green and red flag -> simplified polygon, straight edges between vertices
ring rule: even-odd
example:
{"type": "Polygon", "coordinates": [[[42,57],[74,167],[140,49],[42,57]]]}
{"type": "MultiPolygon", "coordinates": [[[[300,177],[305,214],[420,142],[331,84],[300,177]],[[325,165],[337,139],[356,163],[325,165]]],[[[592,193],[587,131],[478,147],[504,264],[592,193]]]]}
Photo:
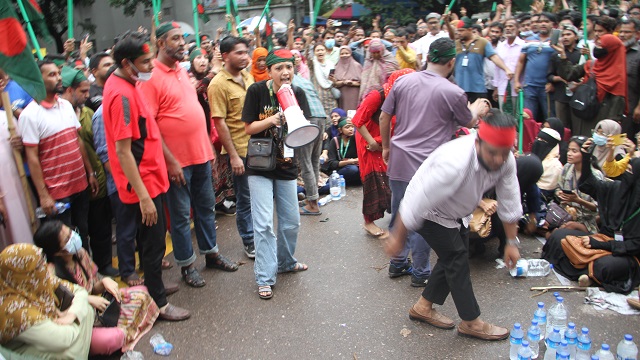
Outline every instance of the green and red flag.
{"type": "Polygon", "coordinates": [[[199,0],[197,6],[197,11],[198,15],[203,22],[206,23],[210,21],[210,19],[208,15],[206,14],[204,5],[202,0],[199,0]]]}
{"type": "MultiPolygon", "coordinates": [[[[272,50],[274,46],[273,41],[273,30],[270,9],[266,9],[266,23],[264,28],[265,32],[265,41],[267,45],[267,50],[271,51],[272,50]]],[[[260,26],[260,24],[257,25],[260,26]]]]}
{"type": "Polygon", "coordinates": [[[29,20],[39,36],[43,38],[46,42],[50,43],[53,39],[50,34],[44,16],[40,7],[36,0],[24,0],[23,3],[29,20]]]}
{"type": "Polygon", "coordinates": [[[31,48],[28,43],[26,34],[22,26],[15,13],[13,5],[9,0],[0,0],[0,35],[0,67],[33,98],[39,101],[46,97],[46,92],[41,74],[33,56],[31,48]]]}

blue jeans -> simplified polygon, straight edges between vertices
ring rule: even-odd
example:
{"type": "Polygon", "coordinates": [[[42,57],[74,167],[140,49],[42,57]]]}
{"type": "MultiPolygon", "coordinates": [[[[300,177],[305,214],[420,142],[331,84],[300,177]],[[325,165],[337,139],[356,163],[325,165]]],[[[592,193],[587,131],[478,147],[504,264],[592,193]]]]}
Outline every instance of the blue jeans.
{"type": "MultiPolygon", "coordinates": [[[[251,194],[247,175],[244,174],[240,176],[233,175],[233,185],[236,198],[236,222],[238,231],[244,245],[245,246],[254,244],[254,234],[251,207],[251,194]]],[[[243,162],[246,168],[246,159],[242,158],[243,162]]]]}
{"type": "Polygon", "coordinates": [[[167,204],[170,216],[171,234],[175,257],[177,265],[184,267],[191,265],[195,261],[196,256],[192,245],[190,225],[190,212],[193,208],[194,226],[198,246],[201,254],[211,254],[219,252],[216,242],[215,215],[214,209],[215,205],[215,195],[213,189],[211,168],[210,161],[205,163],[193,165],[182,168],[186,184],[178,186],[172,182],[167,195],[167,204]]]}
{"type": "Polygon", "coordinates": [[[548,113],[548,100],[544,85],[543,87],[535,86],[528,85],[523,88],[524,90],[524,107],[530,109],[532,113],[534,118],[537,122],[543,122],[550,116],[548,113]]]}
{"type": "MultiPolygon", "coordinates": [[[[400,267],[407,265],[409,252],[411,252],[413,263],[413,274],[417,277],[425,277],[431,275],[430,258],[430,247],[425,239],[419,233],[412,231],[408,231],[404,248],[401,253],[391,259],[391,264],[400,267]]],[[[392,214],[390,222],[390,231],[392,228],[401,202],[405,194],[408,182],[393,180],[389,180],[392,196],[392,200],[391,204],[392,210],[392,214]]]]}
{"type": "Polygon", "coordinates": [[[275,284],[277,273],[292,270],[297,262],[294,256],[300,225],[300,219],[295,180],[276,180],[260,176],[248,176],[248,183],[252,193],[251,202],[251,210],[253,218],[254,237],[256,252],[254,270],[256,281],[259,286],[275,284]],[[276,204],[278,226],[277,231],[277,237],[274,231],[274,223],[273,219],[274,207],[274,199],[276,204]]]}

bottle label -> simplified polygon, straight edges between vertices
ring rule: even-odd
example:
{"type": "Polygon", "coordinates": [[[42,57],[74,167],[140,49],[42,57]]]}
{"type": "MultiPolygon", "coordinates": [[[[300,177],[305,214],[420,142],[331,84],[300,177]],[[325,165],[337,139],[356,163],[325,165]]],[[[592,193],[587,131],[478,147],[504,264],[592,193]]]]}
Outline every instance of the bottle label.
{"type": "Polygon", "coordinates": [[[528,339],[531,341],[538,342],[540,339],[540,334],[536,334],[528,333],[528,339]]]}
{"type": "Polygon", "coordinates": [[[523,356],[519,354],[517,358],[519,360],[531,360],[531,357],[529,356],[523,356]]]}
{"type": "Polygon", "coordinates": [[[518,338],[512,337],[510,339],[511,344],[517,345],[521,345],[522,342],[522,338],[518,338]]]}
{"type": "Polygon", "coordinates": [[[590,350],[591,346],[591,343],[588,343],[578,342],[577,348],[581,350],[587,351],[590,350]]]}

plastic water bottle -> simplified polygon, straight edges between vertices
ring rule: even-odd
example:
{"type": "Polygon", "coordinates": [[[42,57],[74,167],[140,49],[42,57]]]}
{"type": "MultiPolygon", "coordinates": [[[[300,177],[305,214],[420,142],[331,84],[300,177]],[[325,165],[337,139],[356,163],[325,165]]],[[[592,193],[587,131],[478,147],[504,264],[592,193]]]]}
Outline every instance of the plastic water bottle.
{"type": "Polygon", "coordinates": [[[555,360],[557,351],[561,341],[560,331],[558,328],[554,328],[552,332],[547,336],[546,343],[547,351],[546,349],[544,360],[555,360]]]}
{"type": "MultiPolygon", "coordinates": [[[[66,211],[66,210],[70,209],[70,204],[68,203],[56,202],[54,205],[54,212],[52,215],[60,214],[66,211]]],[[[35,213],[36,217],[40,218],[40,219],[48,217],[47,216],[42,207],[38,207],[37,209],[36,207],[35,213]]]]}
{"type": "Polygon", "coordinates": [[[331,202],[332,198],[331,194],[326,196],[318,200],[318,202],[319,206],[323,206],[330,202],[331,202]]]}
{"type": "Polygon", "coordinates": [[[564,338],[564,334],[567,328],[568,324],[568,312],[565,306],[563,297],[558,297],[557,300],[558,304],[553,318],[552,325],[555,328],[559,328],[560,330],[561,337],[564,338]]]}
{"type": "Polygon", "coordinates": [[[332,197],[332,200],[340,200],[340,194],[341,192],[339,182],[339,177],[338,173],[334,170],[331,175],[329,180],[330,184],[330,193],[332,197]]]}
{"type": "Polygon", "coordinates": [[[346,197],[346,182],[343,176],[344,175],[339,175],[339,184],[341,192],[340,191],[340,196],[341,198],[346,197]]]}
{"type": "Polygon", "coordinates": [[[583,327],[580,334],[577,339],[578,343],[577,345],[576,360],[590,360],[591,341],[588,328],[583,327]]]}
{"type": "Polygon", "coordinates": [[[550,306],[547,313],[546,333],[547,337],[553,330],[553,322],[552,320],[554,316],[556,309],[558,305],[557,303],[557,298],[561,296],[558,292],[554,292],[554,297],[556,300],[556,302],[551,305],[550,306]]]}
{"type": "Polygon", "coordinates": [[[513,328],[510,333],[510,360],[518,360],[518,356],[522,343],[524,335],[523,331],[520,323],[515,323],[513,328]]]}
{"type": "Polygon", "coordinates": [[[319,159],[319,164],[322,165],[323,165],[325,161],[324,157],[321,156],[319,159]]]}
{"type": "Polygon", "coordinates": [[[638,349],[636,345],[633,341],[632,335],[628,334],[624,335],[624,339],[619,342],[617,348],[617,360],[637,360],[638,356],[638,349]]]}
{"type": "Polygon", "coordinates": [[[599,360],[615,360],[614,356],[613,355],[610,350],[610,346],[607,344],[602,344],[600,350],[595,354],[599,356],[599,360]]]}
{"type": "Polygon", "coordinates": [[[600,360],[599,356],[595,354],[591,356],[590,360],[600,360]]]}
{"type": "Polygon", "coordinates": [[[515,268],[510,269],[510,273],[512,277],[525,277],[527,276],[528,268],[528,261],[525,259],[519,259],[516,264],[515,268]]]}
{"type": "Polygon", "coordinates": [[[151,337],[150,342],[150,343],[153,348],[155,353],[159,355],[168,356],[171,352],[173,348],[173,345],[165,341],[164,337],[161,334],[157,333],[151,337]]]}
{"type": "Polygon", "coordinates": [[[120,360],[144,360],[144,358],[143,354],[137,351],[130,350],[126,352],[121,356],[120,360]]]}
{"type": "Polygon", "coordinates": [[[575,359],[576,355],[577,347],[577,342],[578,334],[577,332],[575,323],[569,321],[568,326],[568,327],[565,333],[565,338],[568,344],[569,353],[570,355],[570,359],[575,359]]]}
{"type": "Polygon", "coordinates": [[[547,276],[550,272],[550,263],[543,259],[527,259],[528,265],[527,277],[540,277],[547,276]]]}
{"type": "Polygon", "coordinates": [[[531,359],[537,359],[539,355],[539,344],[541,337],[541,329],[538,324],[538,321],[534,318],[532,321],[530,326],[527,332],[527,338],[532,355],[531,354],[531,359]]]}
{"type": "Polygon", "coordinates": [[[547,313],[545,309],[544,308],[544,303],[542,302],[538,302],[537,307],[538,307],[534,313],[534,320],[536,320],[539,328],[540,330],[540,340],[546,339],[545,338],[546,327],[547,321],[547,313]]]}
{"type": "Polygon", "coordinates": [[[527,340],[523,340],[520,348],[517,354],[517,360],[531,360],[532,358],[532,351],[530,348],[529,343],[527,340]]]}
{"type": "Polygon", "coordinates": [[[568,343],[564,338],[562,341],[561,339],[560,345],[557,350],[556,353],[556,359],[560,359],[562,355],[563,356],[566,356],[567,359],[569,359],[570,355],[568,344],[568,343]]]}

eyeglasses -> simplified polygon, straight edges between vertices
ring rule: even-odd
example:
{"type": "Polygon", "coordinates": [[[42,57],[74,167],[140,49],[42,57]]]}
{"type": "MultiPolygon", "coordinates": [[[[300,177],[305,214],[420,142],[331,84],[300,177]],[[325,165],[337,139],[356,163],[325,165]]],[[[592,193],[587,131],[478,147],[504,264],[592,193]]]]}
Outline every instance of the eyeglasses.
{"type": "Polygon", "coordinates": [[[573,136],[570,138],[570,142],[586,142],[587,139],[589,139],[585,136],[573,136]]]}
{"type": "Polygon", "coordinates": [[[636,16],[640,15],[640,12],[631,12],[628,14],[635,16],[636,16]]]}
{"type": "Polygon", "coordinates": [[[593,133],[604,136],[610,136],[610,134],[608,134],[604,133],[603,129],[599,128],[601,129],[595,130],[596,129],[591,129],[591,133],[593,134],[593,133]]]}

